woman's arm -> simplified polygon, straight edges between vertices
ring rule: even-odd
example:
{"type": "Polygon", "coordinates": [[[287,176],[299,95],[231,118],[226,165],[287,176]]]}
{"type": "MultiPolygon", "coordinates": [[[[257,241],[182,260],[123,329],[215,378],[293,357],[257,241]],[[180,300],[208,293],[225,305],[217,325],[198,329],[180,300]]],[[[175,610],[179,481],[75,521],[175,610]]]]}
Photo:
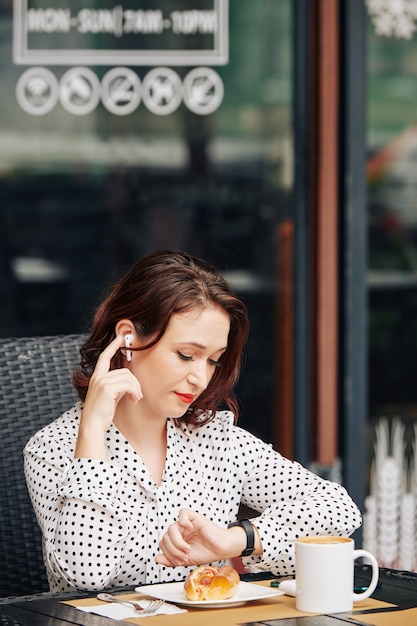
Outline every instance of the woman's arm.
{"type": "Polygon", "coordinates": [[[98,359],[93,374],[90,379],[89,385],[83,408],[74,456],[78,458],[85,458],[106,461],[107,457],[105,442],[106,433],[113,421],[118,403],[127,393],[132,402],[138,402],[142,396],[141,386],[130,370],[123,368],[111,370],[111,360],[123,343],[123,335],[119,335],[103,350],[98,359]]]}
{"type": "Polygon", "coordinates": [[[207,490],[206,497],[224,514],[217,517],[196,506],[195,510],[184,509],[180,512],[178,520],[167,528],[160,544],[162,554],[157,557],[157,562],[170,566],[205,564],[226,559],[240,555],[246,546],[246,532],[240,527],[227,528],[227,524],[236,520],[228,516],[228,505],[233,516],[237,501],[260,513],[259,517],[254,517],[251,521],[254,528],[255,551],[244,561],[249,565],[273,570],[276,574],[292,572],[294,563],[293,554],[293,543],[297,536],[311,534],[326,534],[349,535],[359,526],[361,518],[356,506],[343,488],[335,483],[323,480],[300,465],[284,458],[265,443],[248,432],[233,426],[232,416],[220,415],[211,423],[195,430],[190,439],[190,447],[198,452],[197,467],[203,470],[200,480],[207,490]]]}
{"type": "Polygon", "coordinates": [[[268,445],[241,429],[236,429],[237,446],[243,452],[238,455],[244,473],[242,497],[242,502],[252,509],[260,512],[260,516],[251,520],[258,531],[262,544],[263,552],[261,556],[250,556],[245,559],[245,565],[270,570],[279,574],[292,573],[294,568],[294,541],[298,536],[315,535],[332,535],[349,536],[361,525],[361,513],[342,485],[322,479],[299,464],[283,457],[268,445]]]}
{"type": "Polygon", "coordinates": [[[97,361],[83,406],[77,404],[76,419],[68,414],[33,437],[24,449],[25,473],[30,495],[43,536],[46,565],[53,579],[64,579],[69,585],[89,589],[105,587],[115,576],[120,567],[122,547],[128,533],[129,515],[116,496],[122,470],[109,464],[106,443],[107,432],[111,425],[120,399],[126,395],[134,402],[138,402],[142,396],[140,385],[130,370],[124,368],[111,370],[111,360],[123,343],[123,335],[118,335],[102,352],[97,361]]]}
{"type": "Polygon", "coordinates": [[[129,513],[119,500],[117,494],[122,470],[103,461],[87,459],[73,459],[71,448],[75,443],[78,420],[74,418],[74,413],[79,414],[79,408],[74,407],[72,411],[32,437],[24,450],[25,474],[29,492],[39,525],[42,531],[46,564],[50,578],[55,579],[57,586],[60,579],[77,588],[98,589],[108,585],[120,568],[123,547],[129,531],[130,520],[129,513]]]}

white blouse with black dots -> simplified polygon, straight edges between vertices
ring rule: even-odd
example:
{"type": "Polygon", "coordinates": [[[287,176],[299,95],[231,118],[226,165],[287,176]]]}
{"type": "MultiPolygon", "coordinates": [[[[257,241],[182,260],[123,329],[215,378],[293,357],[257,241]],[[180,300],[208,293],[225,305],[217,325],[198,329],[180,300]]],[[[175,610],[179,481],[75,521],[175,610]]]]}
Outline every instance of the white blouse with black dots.
{"type": "Polygon", "coordinates": [[[231,412],[218,412],[212,422],[198,428],[176,427],[173,420],[168,419],[168,439],[166,463],[162,483],[157,487],[139,456],[113,424],[107,434],[108,462],[74,458],[74,454],[82,405],[78,404],[31,438],[24,450],[26,479],[30,495],[43,536],[44,558],[51,591],[63,591],[74,587],[95,590],[105,587],[184,580],[191,568],[168,568],[155,563],[159,540],[169,525],[177,520],[179,509],[183,507],[195,510],[224,527],[236,520],[240,502],[262,514],[255,521],[263,544],[263,555],[244,558],[247,568],[265,569],[277,574],[294,573],[293,541],[298,536],[312,534],[350,535],[361,523],[360,512],[343,487],[320,478],[299,465],[284,458],[270,446],[234,424],[231,412]]]}

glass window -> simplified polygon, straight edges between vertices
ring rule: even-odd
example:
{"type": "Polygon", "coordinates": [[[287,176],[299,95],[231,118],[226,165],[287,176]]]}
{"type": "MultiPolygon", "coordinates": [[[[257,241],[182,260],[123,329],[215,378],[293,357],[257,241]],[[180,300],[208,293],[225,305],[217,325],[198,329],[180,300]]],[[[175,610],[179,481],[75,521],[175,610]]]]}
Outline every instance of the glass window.
{"type": "Polygon", "coordinates": [[[375,9],[374,19],[368,21],[367,44],[368,55],[367,76],[368,98],[367,103],[368,125],[367,130],[368,228],[369,260],[368,285],[369,336],[368,349],[370,437],[369,486],[364,536],[366,545],[377,555],[381,566],[412,570],[417,567],[414,529],[416,484],[415,480],[417,427],[417,388],[415,381],[417,366],[417,136],[416,116],[417,96],[417,38],[413,30],[414,18],[400,5],[398,15],[387,10],[385,17],[375,9]]]}
{"type": "Polygon", "coordinates": [[[376,415],[395,415],[412,412],[417,400],[417,389],[414,383],[417,361],[417,255],[416,244],[417,204],[416,185],[417,134],[416,117],[417,87],[415,79],[417,64],[417,38],[411,40],[378,36],[370,25],[368,40],[368,177],[369,279],[370,341],[369,365],[370,381],[370,412],[376,415]]]}
{"type": "Polygon", "coordinates": [[[220,267],[249,307],[252,326],[245,371],[238,389],[245,419],[262,435],[271,439],[275,377],[279,356],[276,352],[275,329],[280,284],[278,278],[280,226],[292,221],[291,196],[293,178],[292,97],[291,73],[292,55],[291,0],[253,2],[249,0],[212,1],[202,0],[143,2],[140,10],[129,0],[116,6],[124,11],[118,17],[109,1],[56,1],[54,10],[41,0],[22,3],[0,0],[0,147],[0,280],[4,297],[0,313],[2,336],[58,334],[84,331],[102,290],[121,275],[129,265],[152,250],[165,247],[181,248],[203,257],[220,267]],[[137,64],[137,47],[150,64],[137,64]],[[31,12],[24,21],[16,9],[20,6],[31,12]],[[113,56],[99,56],[107,49],[113,50],[113,56]],[[175,52],[179,50],[183,56],[180,64],[175,52]]]}

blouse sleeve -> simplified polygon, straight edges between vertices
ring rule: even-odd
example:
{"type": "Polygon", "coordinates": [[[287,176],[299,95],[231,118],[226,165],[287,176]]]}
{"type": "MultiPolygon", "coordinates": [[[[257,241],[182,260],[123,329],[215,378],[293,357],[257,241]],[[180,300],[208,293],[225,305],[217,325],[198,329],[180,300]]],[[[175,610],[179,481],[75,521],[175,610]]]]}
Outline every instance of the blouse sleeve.
{"type": "Polygon", "coordinates": [[[309,535],[330,535],[349,536],[361,525],[361,514],[344,487],[334,482],[322,479],[296,462],[291,461],[283,457],[270,446],[243,430],[237,429],[237,438],[238,454],[244,475],[243,479],[242,503],[254,510],[260,512],[260,516],[251,520],[260,534],[264,554],[243,559],[247,567],[265,569],[281,575],[294,573],[294,542],[297,537],[309,535]]]}
{"type": "Polygon", "coordinates": [[[68,450],[53,435],[53,431],[47,428],[33,436],[24,449],[25,473],[29,493],[43,537],[44,557],[49,579],[64,579],[67,584],[86,589],[104,588],[116,575],[120,567],[123,546],[129,531],[129,513],[122,505],[117,496],[122,470],[105,462],[87,459],[73,459],[68,450]]]}

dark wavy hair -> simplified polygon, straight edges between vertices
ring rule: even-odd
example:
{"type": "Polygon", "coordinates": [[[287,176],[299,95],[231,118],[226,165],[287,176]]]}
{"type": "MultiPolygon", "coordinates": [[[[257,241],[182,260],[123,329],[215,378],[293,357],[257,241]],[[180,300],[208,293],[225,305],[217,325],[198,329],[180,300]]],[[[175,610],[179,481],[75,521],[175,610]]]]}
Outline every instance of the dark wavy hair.
{"type": "MultiPolygon", "coordinates": [[[[217,368],[208,386],[180,420],[186,423],[200,425],[209,421],[223,404],[233,412],[237,422],[238,403],[233,389],[239,377],[244,348],[249,332],[249,324],[246,306],[234,293],[219,271],[207,262],[180,251],[163,250],[151,254],[136,263],[120,281],[115,285],[96,310],[89,336],[81,348],[81,362],[73,376],[73,382],[81,400],[85,399],[90,379],[100,353],[115,337],[115,326],[119,320],[126,318],[133,322],[137,333],[147,344],[139,348],[143,350],[153,346],[162,338],[172,315],[198,307],[204,308],[212,304],[220,306],[230,316],[230,329],[227,348],[221,359],[221,367],[217,368]]],[[[111,369],[124,367],[123,355],[120,350],[112,359],[111,369]]]]}

